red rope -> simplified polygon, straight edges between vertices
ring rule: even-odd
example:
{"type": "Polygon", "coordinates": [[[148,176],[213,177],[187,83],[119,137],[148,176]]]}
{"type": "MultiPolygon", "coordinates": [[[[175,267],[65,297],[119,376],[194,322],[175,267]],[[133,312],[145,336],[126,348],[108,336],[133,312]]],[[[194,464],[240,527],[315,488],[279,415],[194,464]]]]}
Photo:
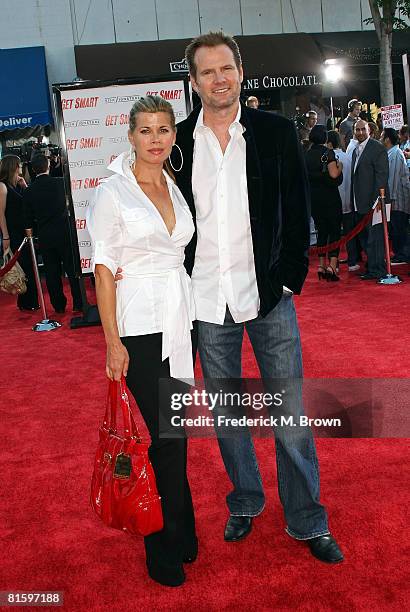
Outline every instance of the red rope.
{"type": "Polygon", "coordinates": [[[349,241],[363,230],[372,217],[374,212],[373,207],[363,218],[349,233],[344,236],[338,241],[334,242],[330,244],[318,247],[311,247],[308,254],[315,255],[321,255],[345,245],[349,241]]]}
{"type": "Polygon", "coordinates": [[[0,269],[0,278],[1,278],[11,270],[15,264],[21,253],[22,249],[27,241],[27,237],[26,239],[25,237],[23,241],[13,256],[6,265],[0,269]]]}

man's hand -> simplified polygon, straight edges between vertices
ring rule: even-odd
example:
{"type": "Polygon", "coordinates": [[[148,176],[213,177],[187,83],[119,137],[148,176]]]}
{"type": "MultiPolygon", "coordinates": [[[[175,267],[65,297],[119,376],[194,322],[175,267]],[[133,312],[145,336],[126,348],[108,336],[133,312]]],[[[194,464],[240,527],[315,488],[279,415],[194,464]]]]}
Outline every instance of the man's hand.
{"type": "Polygon", "coordinates": [[[23,189],[27,188],[27,184],[25,180],[22,176],[19,176],[17,180],[17,184],[23,189]]]}
{"type": "Polygon", "coordinates": [[[123,278],[122,274],[121,274],[123,270],[119,267],[116,272],[114,279],[115,282],[122,280],[123,278]]]}
{"type": "Polygon", "coordinates": [[[121,342],[107,345],[106,370],[107,377],[111,380],[120,381],[122,375],[127,376],[129,361],[129,356],[127,350],[121,342]]]}

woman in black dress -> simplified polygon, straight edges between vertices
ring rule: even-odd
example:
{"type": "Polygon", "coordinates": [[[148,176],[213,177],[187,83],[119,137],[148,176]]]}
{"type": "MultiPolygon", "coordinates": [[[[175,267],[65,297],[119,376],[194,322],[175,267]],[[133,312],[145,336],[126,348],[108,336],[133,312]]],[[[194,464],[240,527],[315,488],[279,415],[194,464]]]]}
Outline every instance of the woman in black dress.
{"type": "MultiPolygon", "coordinates": [[[[317,246],[325,246],[339,240],[341,236],[342,204],[338,187],[342,180],[342,165],[337,159],[333,151],[326,148],[327,132],[324,125],[316,125],[311,130],[309,138],[312,145],[305,155],[309,179],[311,195],[312,214],[317,232],[317,246]]],[[[319,255],[318,278],[333,281],[341,280],[337,274],[339,249],[337,248],[328,252],[329,262],[327,266],[325,255],[319,255]]]]}
{"type": "MultiPolygon", "coordinates": [[[[25,237],[25,220],[23,211],[22,192],[27,185],[24,179],[20,176],[21,164],[20,157],[13,155],[5,155],[0,163],[0,229],[2,233],[3,252],[10,248],[14,253],[18,248],[25,237]]],[[[17,297],[17,305],[20,310],[33,311],[39,308],[37,291],[29,248],[25,245],[18,260],[26,276],[27,282],[27,292],[17,297]]]]}

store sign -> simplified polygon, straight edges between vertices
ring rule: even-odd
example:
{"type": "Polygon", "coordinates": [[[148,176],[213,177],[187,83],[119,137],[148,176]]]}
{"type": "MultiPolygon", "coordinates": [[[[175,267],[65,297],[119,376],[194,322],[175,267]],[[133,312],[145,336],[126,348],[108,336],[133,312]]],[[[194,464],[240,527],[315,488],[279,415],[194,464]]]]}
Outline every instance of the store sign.
{"type": "Polygon", "coordinates": [[[32,120],[31,116],[20,117],[12,116],[14,117],[0,118],[0,128],[22,128],[30,126],[32,120]]]}
{"type": "Polygon", "coordinates": [[[286,88],[291,87],[312,86],[320,84],[316,75],[312,74],[310,75],[294,75],[273,77],[268,75],[261,77],[245,79],[243,89],[246,90],[275,89],[286,88]]]}
{"type": "Polygon", "coordinates": [[[172,73],[181,72],[188,72],[188,67],[187,63],[186,58],[184,58],[180,61],[172,62],[170,62],[170,69],[172,73]]]}
{"type": "Polygon", "coordinates": [[[397,104],[395,105],[381,107],[382,120],[383,128],[392,128],[398,130],[403,126],[404,122],[402,104],[397,104]]]}

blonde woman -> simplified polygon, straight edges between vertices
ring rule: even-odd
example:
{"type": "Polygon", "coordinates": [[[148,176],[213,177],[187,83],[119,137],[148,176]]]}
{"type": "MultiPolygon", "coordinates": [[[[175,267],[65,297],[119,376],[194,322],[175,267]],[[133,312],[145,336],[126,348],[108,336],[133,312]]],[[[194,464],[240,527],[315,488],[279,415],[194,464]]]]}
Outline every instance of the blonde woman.
{"type": "Polygon", "coordinates": [[[159,423],[159,379],[171,378],[180,379],[193,378],[192,323],[195,317],[190,281],[184,267],[184,250],[195,232],[192,216],[182,195],[167,170],[169,157],[176,138],[175,120],[172,106],[159,96],[146,96],[135,103],[130,112],[128,136],[133,153],[125,153],[116,158],[109,167],[114,174],[101,183],[88,214],[88,225],[93,244],[93,263],[95,271],[97,300],[107,346],[106,372],[110,379],[119,380],[122,374],[127,375],[127,385],[134,396],[151,435],[150,457],[155,473],[163,510],[164,529],[145,538],[146,562],[150,577],[163,585],[178,586],[186,580],[182,563],[194,561],[197,554],[197,542],[192,502],[186,471],[187,447],[186,438],[161,438],[159,423]],[[118,268],[122,269],[122,279],[116,288],[114,277],[118,268]]]}

